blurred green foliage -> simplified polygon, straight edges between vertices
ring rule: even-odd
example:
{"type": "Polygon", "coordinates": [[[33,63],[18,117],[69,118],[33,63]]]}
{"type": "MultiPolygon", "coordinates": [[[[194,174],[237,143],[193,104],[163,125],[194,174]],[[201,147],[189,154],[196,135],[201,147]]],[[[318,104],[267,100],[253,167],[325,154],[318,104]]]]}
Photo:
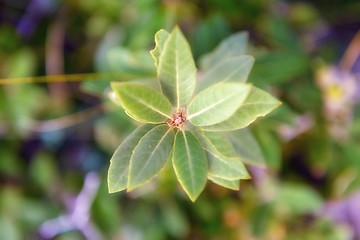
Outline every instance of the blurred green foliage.
{"type": "MultiPolygon", "coordinates": [[[[100,178],[100,186],[93,201],[91,197],[90,220],[93,229],[104,239],[348,239],[360,237],[355,218],[350,221],[339,210],[336,214],[325,208],[334,199],[338,205],[329,207],[335,212],[341,204],[353,211],[346,199],[359,191],[360,181],[359,58],[359,50],[350,44],[360,26],[360,5],[358,1],[299,1],[257,0],[235,1],[211,0],[182,1],[164,0],[122,1],[110,0],[54,1],[7,1],[0,4],[0,78],[30,77],[51,74],[66,74],[95,72],[108,74],[84,77],[81,82],[67,82],[66,75],[62,76],[63,81],[43,83],[21,83],[0,85],[0,239],[45,239],[40,230],[44,222],[72,212],[74,199],[81,191],[88,172],[96,172],[100,178]],[[155,181],[133,193],[108,194],[106,186],[106,172],[111,154],[125,136],[135,128],[136,123],[131,121],[108,98],[109,81],[126,81],[137,78],[150,79],[155,78],[155,67],[148,52],[154,45],[154,33],[161,28],[169,30],[178,23],[188,38],[198,65],[202,56],[212,50],[225,38],[240,31],[247,30],[252,44],[247,52],[257,59],[249,78],[254,85],[271,92],[283,101],[281,109],[251,126],[267,161],[267,169],[249,168],[254,179],[242,183],[239,192],[224,189],[210,183],[195,204],[190,203],[171,175],[164,173],[155,181]],[[348,48],[357,55],[357,62],[351,62],[345,53],[348,48]]],[[[81,230],[60,233],[52,239],[87,239],[81,230]]]]}

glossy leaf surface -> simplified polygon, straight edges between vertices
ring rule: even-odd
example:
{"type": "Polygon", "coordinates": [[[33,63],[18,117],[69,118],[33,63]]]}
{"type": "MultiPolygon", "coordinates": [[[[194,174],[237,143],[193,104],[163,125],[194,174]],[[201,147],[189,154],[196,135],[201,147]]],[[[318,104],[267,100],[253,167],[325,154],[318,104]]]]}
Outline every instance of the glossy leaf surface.
{"type": "Polygon", "coordinates": [[[220,156],[217,156],[210,153],[208,153],[208,162],[209,160],[208,167],[209,173],[213,176],[228,180],[250,179],[250,176],[244,165],[240,159],[241,158],[228,158],[220,156]]]}
{"type": "Polygon", "coordinates": [[[266,92],[262,90],[255,87],[251,87],[251,89],[245,101],[243,101],[241,105],[232,116],[225,121],[209,126],[204,127],[204,130],[209,131],[230,131],[240,129],[246,127],[253,122],[258,118],[266,115],[281,104],[278,100],[266,92]]]}
{"type": "Polygon", "coordinates": [[[154,88],[142,84],[128,83],[114,83],[114,81],[111,85],[114,91],[122,106],[129,115],[136,120],[141,122],[150,123],[161,123],[166,119],[171,117],[172,107],[170,103],[166,97],[159,91],[154,88]]]}
{"type": "Polygon", "coordinates": [[[127,187],[130,158],[131,158],[132,152],[143,136],[155,126],[152,125],[143,125],[139,127],[126,138],[116,150],[113,155],[110,161],[110,166],[108,172],[108,188],[110,193],[111,193],[123,190],[127,187]]]}
{"type": "Polygon", "coordinates": [[[209,173],[208,178],[209,180],[216,184],[229,189],[234,190],[239,190],[240,188],[240,180],[228,180],[217,177],[210,174],[209,173]]]}
{"type": "Polygon", "coordinates": [[[232,143],[237,156],[241,158],[244,162],[248,164],[253,165],[260,167],[264,167],[265,165],[265,160],[263,154],[259,145],[257,141],[249,129],[242,129],[237,131],[229,132],[227,135],[229,136],[231,143],[232,143]]]}
{"type": "Polygon", "coordinates": [[[207,126],[215,124],[224,121],[232,116],[241,105],[247,97],[251,88],[251,85],[240,83],[220,83],[212,86],[204,90],[197,95],[191,102],[188,107],[188,117],[192,124],[196,126],[207,126]]]}
{"type": "Polygon", "coordinates": [[[192,133],[188,131],[184,132],[179,130],[176,135],[175,140],[173,154],[172,159],[174,168],[177,178],[184,190],[192,201],[194,202],[198,197],[204,188],[206,183],[207,177],[207,158],[205,152],[192,133]]]}
{"type": "Polygon", "coordinates": [[[174,135],[174,131],[164,124],[156,127],[143,136],[137,145],[134,149],[132,154],[129,168],[128,185],[127,187],[129,192],[133,189],[142,185],[156,175],[164,166],[166,162],[170,156],[173,145],[174,135]]]}
{"type": "Polygon", "coordinates": [[[220,82],[230,82],[234,81],[239,82],[245,82],[247,79],[254,62],[254,58],[249,55],[241,55],[239,56],[233,57],[222,60],[221,62],[209,70],[205,72],[199,82],[198,90],[202,90],[211,85],[220,82]]]}
{"type": "Polygon", "coordinates": [[[230,139],[227,133],[225,132],[209,132],[203,131],[204,136],[208,142],[208,143],[212,145],[213,150],[207,150],[211,153],[218,156],[222,156],[230,158],[234,158],[238,156],[230,139]]]}
{"type": "Polygon", "coordinates": [[[192,56],[191,50],[189,45],[181,31],[178,27],[175,27],[165,42],[163,50],[160,57],[158,68],[158,77],[162,91],[169,99],[171,103],[179,109],[181,107],[185,107],[192,97],[195,89],[196,81],[196,68],[194,60],[192,56]]]}

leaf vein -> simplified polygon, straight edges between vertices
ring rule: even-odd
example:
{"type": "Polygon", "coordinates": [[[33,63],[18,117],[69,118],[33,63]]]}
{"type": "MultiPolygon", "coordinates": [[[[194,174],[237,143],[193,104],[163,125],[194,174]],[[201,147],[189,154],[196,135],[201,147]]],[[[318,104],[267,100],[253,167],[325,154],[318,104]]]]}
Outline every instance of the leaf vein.
{"type": "Polygon", "coordinates": [[[233,95],[228,95],[227,97],[223,98],[216,102],[201,110],[193,114],[188,117],[189,121],[192,118],[204,113],[205,112],[206,112],[220,104],[226,101],[230,98],[231,98],[236,94],[231,94],[233,95]]]}
{"type": "Polygon", "coordinates": [[[124,94],[125,94],[130,98],[134,100],[136,101],[134,102],[138,102],[146,106],[156,112],[168,118],[170,118],[172,117],[168,115],[150,105],[146,102],[143,101],[143,100],[136,98],[132,95],[127,93],[128,92],[124,92],[124,94]]]}

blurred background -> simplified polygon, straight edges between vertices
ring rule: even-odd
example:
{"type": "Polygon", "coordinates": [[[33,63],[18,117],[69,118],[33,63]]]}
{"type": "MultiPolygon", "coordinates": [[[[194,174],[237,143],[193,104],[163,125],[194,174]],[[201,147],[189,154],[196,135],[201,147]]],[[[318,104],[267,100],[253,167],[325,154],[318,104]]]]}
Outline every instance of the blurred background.
{"type": "Polygon", "coordinates": [[[275,0],[195,0],[191,1],[171,0],[78,0],[0,0],[0,79],[0,101],[0,239],[8,240],[27,239],[59,239],[63,240],[88,239],[145,240],[178,239],[360,239],[360,20],[360,2],[356,0],[279,1],[275,0]],[[248,31],[250,43],[247,52],[255,56],[256,61],[249,79],[254,85],[271,92],[282,101],[283,105],[267,117],[256,121],[250,127],[260,144],[267,163],[267,169],[248,167],[254,179],[241,182],[240,192],[228,190],[209,182],[205,190],[194,204],[189,201],[171,175],[164,175],[135,192],[108,194],[106,178],[110,157],[120,143],[136,126],[121,109],[110,102],[108,97],[109,81],[125,81],[133,78],[152,79],[156,76],[154,64],[149,54],[154,45],[154,33],[161,28],[169,30],[178,23],[189,40],[197,62],[200,56],[213,50],[223,39],[238,31],[248,31]],[[38,83],[22,77],[57,75],[49,78],[38,78],[38,83]]]}

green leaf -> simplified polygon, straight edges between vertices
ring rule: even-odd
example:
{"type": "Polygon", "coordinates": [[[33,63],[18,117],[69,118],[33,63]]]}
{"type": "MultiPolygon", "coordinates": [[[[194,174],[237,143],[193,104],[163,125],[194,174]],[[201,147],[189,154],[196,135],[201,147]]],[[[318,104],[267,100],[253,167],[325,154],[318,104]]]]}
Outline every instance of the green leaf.
{"type": "Polygon", "coordinates": [[[235,190],[239,190],[240,188],[240,180],[228,180],[217,177],[210,174],[208,174],[208,179],[216,184],[229,189],[235,190]]]}
{"type": "Polygon", "coordinates": [[[214,155],[221,156],[229,158],[229,157],[232,158],[237,157],[237,154],[229,137],[226,132],[203,132],[203,134],[206,140],[211,144],[213,149],[215,149],[215,151],[211,150],[207,150],[214,155]]]}
{"type": "Polygon", "coordinates": [[[189,126],[189,129],[192,133],[197,139],[202,147],[209,152],[213,154],[218,156],[231,157],[236,157],[236,153],[234,149],[232,144],[225,134],[218,134],[218,132],[212,136],[209,137],[210,133],[214,133],[212,132],[205,132],[200,129],[197,127],[193,126],[189,126]],[[210,137],[212,137],[217,138],[215,139],[211,139],[210,141],[210,137]],[[218,140],[217,142],[216,139],[218,140]]]}
{"type": "Polygon", "coordinates": [[[187,131],[178,131],[175,137],[174,150],[172,159],[174,168],[177,178],[184,190],[192,201],[194,202],[198,197],[204,188],[206,183],[207,177],[207,158],[205,153],[203,149],[191,132],[187,131]]]}
{"type": "Polygon", "coordinates": [[[215,83],[220,82],[229,82],[234,81],[241,82],[245,82],[247,79],[254,62],[254,58],[249,55],[242,55],[234,57],[225,59],[215,66],[208,71],[205,72],[199,82],[198,89],[201,90],[215,83]]]}
{"type": "Polygon", "coordinates": [[[152,125],[143,125],[139,127],[124,140],[114,153],[110,161],[110,166],[108,172],[108,188],[110,193],[111,193],[123,190],[127,187],[128,177],[128,173],[130,160],[133,150],[143,136],[155,126],[152,125]]]}
{"type": "Polygon", "coordinates": [[[246,84],[240,83],[219,83],[208,88],[200,92],[191,102],[188,107],[188,119],[196,126],[207,126],[216,124],[224,121],[232,116],[245,100],[250,92],[251,86],[246,84]]]}
{"type": "Polygon", "coordinates": [[[257,141],[249,129],[243,129],[239,130],[230,132],[227,133],[234,148],[238,157],[240,157],[242,161],[250,165],[254,165],[259,167],[263,167],[266,165],[264,157],[260,147],[257,141]]]}
{"type": "Polygon", "coordinates": [[[172,129],[167,126],[168,125],[163,124],[158,126],[154,128],[146,134],[142,138],[134,149],[131,157],[129,169],[128,182],[128,192],[142,185],[153,177],[163,168],[171,153],[173,145],[174,137],[174,133],[172,129]]]}
{"type": "Polygon", "coordinates": [[[245,101],[242,102],[242,104],[231,117],[220,123],[209,126],[202,127],[206,131],[231,131],[246,127],[253,122],[259,117],[266,115],[281,104],[278,100],[266,92],[255,87],[251,87],[250,93],[248,95],[245,101]]]}
{"type": "Polygon", "coordinates": [[[201,60],[201,69],[204,70],[210,69],[217,65],[221,59],[224,59],[233,57],[238,56],[244,54],[247,48],[248,37],[248,33],[246,32],[241,32],[234,34],[222,41],[218,47],[212,52],[204,56],[201,60]]]}
{"type": "Polygon", "coordinates": [[[195,90],[196,80],[196,68],[194,60],[192,56],[191,50],[189,45],[179,28],[175,27],[166,41],[159,61],[158,72],[158,77],[162,91],[169,98],[171,103],[176,106],[178,111],[181,107],[185,107],[191,99],[195,90]]]}
{"type": "Polygon", "coordinates": [[[162,123],[166,119],[171,117],[172,107],[170,103],[166,97],[159,91],[154,88],[147,86],[143,84],[131,83],[120,83],[112,82],[111,86],[120,102],[121,105],[125,110],[129,116],[138,121],[148,123],[162,123]]]}
{"type": "Polygon", "coordinates": [[[164,45],[170,34],[170,33],[163,29],[160,29],[155,35],[155,41],[156,45],[154,49],[150,51],[150,53],[154,59],[155,61],[155,65],[158,67],[161,54],[164,48],[164,45]]]}
{"type": "Polygon", "coordinates": [[[240,159],[241,158],[229,158],[217,156],[210,153],[208,153],[208,170],[210,175],[217,177],[228,180],[250,179],[251,178],[245,166],[240,159]]]}
{"type": "MultiPolygon", "coordinates": [[[[209,169],[209,174],[218,177],[229,180],[242,179],[249,179],[250,176],[245,167],[242,161],[249,162],[250,157],[255,157],[255,160],[263,160],[259,146],[253,144],[257,144],[255,140],[247,135],[246,134],[247,138],[240,139],[234,143],[229,136],[232,133],[206,132],[202,132],[201,130],[195,131],[197,130],[192,129],[192,131],[197,138],[201,145],[208,151],[209,169]],[[249,151],[250,153],[242,151],[242,146],[245,146],[245,150],[249,151]],[[241,143],[242,140],[250,141],[248,142],[241,143]],[[238,144],[243,144],[239,147],[238,144]],[[254,148],[254,154],[252,151],[254,148]]],[[[243,136],[244,134],[239,135],[243,136]]]]}

